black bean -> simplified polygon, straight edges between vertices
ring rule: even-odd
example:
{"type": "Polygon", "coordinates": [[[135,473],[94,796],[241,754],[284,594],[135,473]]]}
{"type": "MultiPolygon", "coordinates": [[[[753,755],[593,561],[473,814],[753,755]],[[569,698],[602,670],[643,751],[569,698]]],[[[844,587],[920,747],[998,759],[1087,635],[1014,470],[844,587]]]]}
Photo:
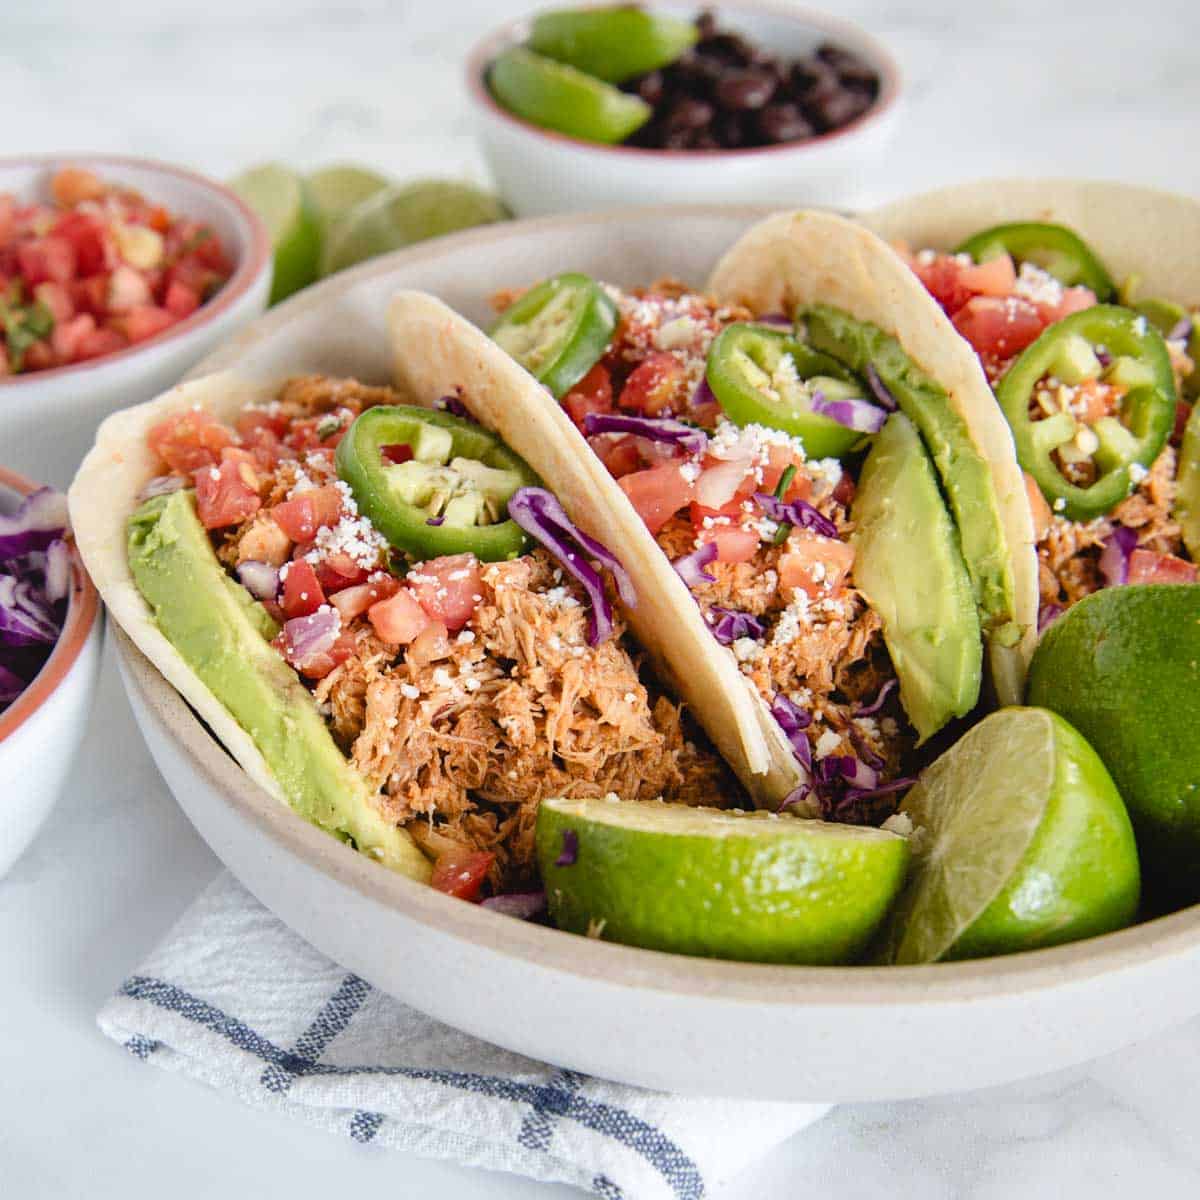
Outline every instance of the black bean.
{"type": "Polygon", "coordinates": [[[665,86],[662,72],[656,70],[647,74],[637,81],[636,91],[639,96],[652,106],[657,106],[665,94],[665,86]]]}
{"type": "Polygon", "coordinates": [[[836,93],[822,97],[819,101],[807,105],[806,110],[815,123],[824,130],[831,130],[846,124],[865,111],[871,101],[860,92],[855,92],[845,89],[841,89],[836,93]]]}
{"type": "Polygon", "coordinates": [[[878,81],[878,74],[870,65],[856,55],[830,43],[823,43],[816,51],[817,57],[832,67],[837,73],[843,83],[855,83],[876,86],[878,81]]]}
{"type": "Polygon", "coordinates": [[[704,101],[689,96],[676,101],[667,114],[667,124],[674,129],[698,129],[710,123],[715,111],[712,105],[704,101]]]}
{"type": "Polygon", "coordinates": [[[812,137],[815,131],[798,106],[792,103],[769,104],[759,112],[757,118],[757,126],[763,138],[772,143],[796,141],[812,137]]]}
{"type": "Polygon", "coordinates": [[[727,72],[717,84],[716,99],[723,107],[733,110],[751,110],[761,108],[770,100],[776,89],[776,81],[773,76],[759,69],[749,68],[727,72]]]}
{"type": "Polygon", "coordinates": [[[809,59],[793,68],[793,84],[801,100],[808,104],[817,104],[841,91],[841,85],[837,74],[832,67],[818,59],[809,59]]]}
{"type": "Polygon", "coordinates": [[[700,41],[706,40],[716,34],[717,28],[715,13],[710,9],[705,9],[700,13],[695,22],[700,41]]]}
{"type": "Polygon", "coordinates": [[[719,113],[713,122],[713,132],[719,142],[723,147],[736,148],[743,146],[747,141],[747,132],[742,119],[737,115],[731,112],[719,113]]]}

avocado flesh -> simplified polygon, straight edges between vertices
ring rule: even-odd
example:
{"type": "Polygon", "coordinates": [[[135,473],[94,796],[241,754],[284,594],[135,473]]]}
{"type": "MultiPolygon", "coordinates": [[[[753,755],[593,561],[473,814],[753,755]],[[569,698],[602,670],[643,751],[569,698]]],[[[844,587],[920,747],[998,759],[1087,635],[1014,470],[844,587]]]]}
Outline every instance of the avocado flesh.
{"type": "Polygon", "coordinates": [[[252,738],[293,810],[398,873],[428,881],[431,867],[406,831],[388,822],[376,808],[370,790],[339,750],[312,698],[293,670],[267,641],[277,627],[259,603],[225,573],[195,512],[192,492],[181,491],[149,500],[136,510],[128,522],[128,561],[136,585],[154,613],[157,626],[202,681],[252,738]]]}
{"type": "Polygon", "coordinates": [[[982,646],[979,619],[955,527],[940,493],[930,458],[913,423],[902,413],[893,413],[877,436],[865,461],[852,507],[855,585],[882,620],[884,639],[900,684],[901,702],[922,743],[952,719],[969,713],[978,702],[982,673],[982,646]]]}
{"type": "Polygon", "coordinates": [[[807,342],[863,375],[872,363],[901,410],[916,426],[929,449],[958,527],[961,547],[984,630],[990,638],[1008,646],[1019,640],[1012,566],[998,498],[990,466],[973,441],[966,421],[952,406],[946,392],[910,359],[897,340],[877,327],[830,306],[818,305],[801,309],[796,320],[807,325],[807,342]]]}

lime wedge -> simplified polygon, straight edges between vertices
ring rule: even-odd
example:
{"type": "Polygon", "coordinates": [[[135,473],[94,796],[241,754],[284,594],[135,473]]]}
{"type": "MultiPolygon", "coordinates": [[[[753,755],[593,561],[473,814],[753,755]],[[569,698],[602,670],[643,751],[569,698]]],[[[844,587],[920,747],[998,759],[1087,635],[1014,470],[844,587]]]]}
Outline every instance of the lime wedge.
{"type": "Polygon", "coordinates": [[[321,262],[321,275],[328,275],[374,257],[400,249],[411,244],[466,228],[507,219],[508,212],[496,197],[469,184],[451,181],[431,180],[384,188],[343,213],[329,228],[321,262]]]}
{"type": "Polygon", "coordinates": [[[320,229],[313,203],[305,183],[297,174],[278,164],[267,164],[246,171],[232,180],[230,186],[260,216],[268,231],[274,251],[274,272],[270,303],[276,303],[316,280],[321,240],[320,229]]]}
{"type": "Polygon", "coordinates": [[[516,115],[536,125],[587,141],[608,144],[622,141],[647,121],[652,113],[651,106],[639,97],[627,94],[613,86],[573,68],[517,46],[504,53],[493,63],[488,77],[491,90],[500,104],[516,115]]]}
{"type": "Polygon", "coordinates": [[[560,928],[622,943],[671,952],[746,961],[823,964],[853,961],[872,938],[903,882],[909,850],[903,837],[875,828],[838,825],[763,812],[750,813],[645,801],[624,802],[614,799],[544,800],[537,817],[537,852],[551,916],[560,928]]]}
{"type": "Polygon", "coordinates": [[[308,187],[323,228],[327,230],[349,210],[390,185],[391,181],[377,172],[364,168],[346,165],[336,165],[319,170],[308,175],[308,187]]]}
{"type": "Polygon", "coordinates": [[[557,10],[537,15],[532,24],[529,45],[536,52],[607,82],[616,83],[656,70],[673,62],[698,40],[698,30],[693,22],[644,10],[630,5],[588,9],[557,10]]]}
{"type": "Polygon", "coordinates": [[[1129,817],[1109,773],[1087,742],[1065,721],[1042,708],[1011,708],[992,713],[928,768],[901,806],[913,822],[913,875],[889,923],[885,957],[902,964],[1003,954],[1062,943],[1118,929],[1132,921],[1139,901],[1140,871],[1129,817]]]}

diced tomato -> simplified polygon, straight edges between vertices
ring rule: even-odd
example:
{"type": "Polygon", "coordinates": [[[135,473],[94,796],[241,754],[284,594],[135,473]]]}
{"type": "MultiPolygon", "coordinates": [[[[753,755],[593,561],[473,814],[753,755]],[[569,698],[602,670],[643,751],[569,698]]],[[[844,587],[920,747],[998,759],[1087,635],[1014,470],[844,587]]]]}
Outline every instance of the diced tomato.
{"type": "Polygon", "coordinates": [[[184,219],[177,222],[170,232],[168,240],[168,250],[173,251],[178,255],[186,251],[185,257],[210,270],[228,273],[228,263],[220,240],[211,228],[198,221],[184,219]]]}
{"type": "Polygon", "coordinates": [[[184,319],[192,314],[200,305],[200,297],[194,290],[187,285],[177,280],[173,280],[168,283],[165,293],[164,308],[177,319],[184,319]]]}
{"type": "Polygon", "coordinates": [[[451,633],[461,629],[469,620],[479,603],[483,590],[479,561],[471,553],[436,558],[414,566],[407,577],[407,581],[420,605],[432,620],[442,622],[451,633]]]}
{"type": "Polygon", "coordinates": [[[562,405],[578,428],[583,432],[585,418],[588,413],[606,413],[611,411],[613,406],[613,393],[610,373],[602,363],[596,363],[562,399],[562,405]]]}
{"type": "Polygon", "coordinates": [[[749,488],[747,494],[754,491],[774,493],[786,468],[794,465],[797,469],[783,498],[788,501],[799,499],[810,500],[812,495],[812,479],[804,468],[803,462],[797,460],[793,451],[785,445],[771,444],[768,449],[768,463],[762,467],[762,478],[760,482],[749,488]]]}
{"type": "Polygon", "coordinates": [[[640,469],[643,465],[638,445],[639,439],[627,435],[614,438],[612,435],[599,435],[589,439],[590,446],[613,477],[619,479],[640,469]]]}
{"type": "Polygon", "coordinates": [[[829,538],[805,530],[790,536],[785,553],[779,558],[778,569],[780,586],[785,589],[801,588],[812,600],[837,590],[848,576],[853,565],[854,551],[850,544],[839,539],[829,538]]]}
{"type": "Polygon", "coordinates": [[[85,339],[96,330],[94,317],[88,313],[83,313],[76,316],[56,323],[51,335],[52,348],[60,361],[67,363],[76,361],[84,357],[81,352],[85,339]]]}
{"type": "Polygon", "coordinates": [[[227,458],[218,467],[204,467],[194,471],[197,511],[204,528],[213,529],[239,524],[253,515],[262,506],[256,487],[250,486],[243,470],[245,463],[227,458]]]}
{"type": "Polygon", "coordinates": [[[288,661],[305,677],[314,680],[323,678],[354,654],[357,648],[356,639],[351,631],[343,631],[327,651],[310,655],[301,662],[293,662],[289,656],[288,661]]]}
{"type": "Polygon", "coordinates": [[[14,235],[16,226],[16,201],[11,193],[0,193],[0,243],[7,244],[14,235]]]}
{"type": "Polygon", "coordinates": [[[401,464],[410,461],[414,458],[414,452],[412,446],[407,443],[393,443],[380,446],[380,452],[383,459],[392,464],[401,464]]]}
{"type": "Polygon", "coordinates": [[[831,498],[848,510],[854,499],[856,491],[856,485],[854,479],[849,473],[844,471],[839,481],[831,493],[831,498]]]}
{"type": "Polygon", "coordinates": [[[127,338],[117,330],[109,328],[98,328],[81,336],[77,356],[81,360],[100,357],[125,348],[129,345],[127,338]]]}
{"type": "Polygon", "coordinates": [[[47,282],[37,285],[34,289],[34,298],[50,311],[56,323],[69,321],[76,313],[68,285],[47,282]]]}
{"type": "Polygon", "coordinates": [[[912,259],[912,267],[926,288],[946,312],[952,316],[970,299],[973,293],[963,279],[963,267],[951,255],[938,255],[928,262],[922,262],[919,257],[912,259]]]}
{"type": "Polygon", "coordinates": [[[152,304],[142,304],[134,307],[121,317],[114,319],[114,324],[120,326],[131,342],[135,343],[146,340],[157,335],[175,323],[176,318],[166,310],[152,304]]]}
{"type": "Polygon", "coordinates": [[[1195,564],[1173,555],[1156,553],[1139,547],[1132,552],[1129,559],[1128,584],[1193,584],[1197,582],[1197,568],[1195,564]]]}
{"type": "Polygon", "coordinates": [[[987,296],[976,296],[969,300],[953,318],[954,325],[980,355],[989,355],[998,358],[1006,358],[1021,352],[1038,337],[1046,325],[1034,304],[1017,297],[1000,298],[987,296]]]}
{"type": "Polygon", "coordinates": [[[961,266],[958,271],[961,285],[975,294],[999,297],[1010,295],[1016,285],[1016,272],[1012,258],[1005,253],[981,263],[961,266]]]}
{"type": "Polygon", "coordinates": [[[1045,324],[1052,324],[1078,311],[1094,306],[1097,301],[1094,293],[1086,287],[1078,286],[1062,289],[1061,299],[1056,303],[1038,302],[1037,307],[1045,324]]]}
{"type": "Polygon", "coordinates": [[[1051,509],[1044,496],[1038,484],[1028,472],[1023,472],[1023,476],[1027,497],[1031,512],[1033,524],[1035,540],[1040,541],[1047,533],[1052,523],[1053,517],[1051,509]]]}
{"type": "Polygon", "coordinates": [[[398,587],[394,594],[370,605],[367,611],[368,618],[377,636],[382,640],[391,644],[407,645],[413,641],[432,623],[430,617],[417,601],[411,590],[405,587],[398,587]]]}
{"type": "Polygon", "coordinates": [[[81,276],[91,276],[108,270],[115,262],[115,254],[109,234],[99,218],[88,213],[72,212],[64,215],[54,225],[52,233],[70,242],[74,248],[76,259],[75,273],[81,276]]]}
{"type": "Polygon", "coordinates": [[[320,448],[336,448],[345,432],[346,426],[340,424],[330,433],[322,438],[317,431],[328,425],[333,425],[327,414],[316,417],[299,419],[292,422],[285,442],[301,453],[320,448]]]}
{"type": "Polygon", "coordinates": [[[317,576],[327,596],[344,589],[364,583],[370,573],[346,553],[334,552],[323,556],[315,566],[317,576]]]}
{"type": "MultiPolygon", "coordinates": [[[[233,433],[203,410],[188,410],[170,416],[151,428],[147,436],[148,445],[173,470],[190,473],[202,467],[217,465],[222,449],[234,443],[233,433]]],[[[98,329],[97,333],[112,332],[98,329]]]]}
{"type": "Polygon", "coordinates": [[[319,527],[336,525],[341,513],[341,494],[334,484],[300,493],[273,507],[270,513],[282,529],[295,542],[303,543],[311,541],[319,527]]]}
{"type": "Polygon", "coordinates": [[[695,485],[685,478],[678,464],[665,463],[659,466],[624,476],[617,481],[652,534],[657,533],[675,513],[692,501],[695,485]]]}
{"type": "Polygon", "coordinates": [[[236,416],[235,427],[243,439],[248,438],[254,431],[265,428],[278,437],[282,437],[287,432],[288,424],[286,417],[264,409],[248,408],[243,410],[236,416]]]}
{"type": "Polygon", "coordinates": [[[40,339],[29,345],[24,354],[23,365],[25,370],[40,370],[59,365],[59,361],[50,342],[45,339],[40,339]]]}
{"type": "Polygon", "coordinates": [[[313,566],[306,559],[295,559],[283,570],[283,594],[281,604],[287,619],[310,615],[327,602],[313,566]]]}
{"type": "Polygon", "coordinates": [[[115,313],[125,313],[149,303],[152,298],[150,289],[142,274],[132,267],[122,263],[108,276],[108,289],[106,299],[106,310],[115,313]]]}
{"type": "Polygon", "coordinates": [[[88,312],[98,316],[103,315],[107,312],[108,280],[106,275],[91,275],[84,278],[72,280],[68,285],[73,303],[77,311],[88,312]]]}
{"type": "Polygon", "coordinates": [[[626,381],[619,398],[621,408],[632,409],[649,416],[660,415],[669,411],[682,411],[688,398],[685,394],[686,372],[683,363],[673,355],[665,352],[654,352],[635,368],[626,381]]]}
{"type": "Polygon", "coordinates": [[[491,852],[475,851],[464,848],[445,852],[437,858],[431,878],[431,886],[447,895],[469,901],[478,901],[482,885],[495,857],[491,852]]]}
{"type": "Polygon", "coordinates": [[[52,198],[60,207],[71,208],[80,203],[89,200],[97,200],[103,197],[107,189],[98,176],[86,169],[74,167],[66,167],[57,171],[51,179],[50,187],[52,198]]]}
{"type": "Polygon", "coordinates": [[[730,525],[715,525],[710,529],[701,531],[698,535],[699,541],[716,544],[717,550],[717,561],[730,563],[747,562],[753,559],[758,551],[760,543],[759,535],[753,528],[743,525],[732,524],[730,525]]]}
{"type": "Polygon", "coordinates": [[[51,235],[22,242],[17,246],[16,255],[20,271],[27,284],[34,285],[44,282],[66,283],[75,276],[77,264],[75,248],[69,240],[51,235]]]}
{"type": "Polygon", "coordinates": [[[329,596],[329,601],[338,611],[343,622],[347,624],[376,604],[388,599],[396,594],[401,586],[398,580],[388,576],[353,586],[344,588],[329,596]]]}

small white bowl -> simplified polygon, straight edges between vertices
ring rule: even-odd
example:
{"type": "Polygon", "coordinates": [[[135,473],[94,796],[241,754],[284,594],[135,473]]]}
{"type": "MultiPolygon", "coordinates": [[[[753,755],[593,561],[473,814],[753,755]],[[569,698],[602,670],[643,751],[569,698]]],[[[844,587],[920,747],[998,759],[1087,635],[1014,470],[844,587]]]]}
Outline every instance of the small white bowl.
{"type": "MultiPolygon", "coordinates": [[[[6,873],[26,849],[49,814],[63,786],[86,727],[99,669],[103,624],[97,592],[73,550],[72,587],[63,629],[47,662],[21,695],[0,716],[0,878],[6,873]]],[[[0,513],[13,513],[24,495],[36,490],[36,485],[0,467],[0,513]]]]}
{"type": "MultiPolygon", "coordinates": [[[[853,52],[878,70],[881,90],[872,108],[846,126],[810,140],[765,147],[714,151],[667,151],[588,142],[538,127],[505,110],[492,96],[485,80],[486,67],[504,50],[527,39],[529,19],[508,23],[485,37],[467,56],[467,84],[481,147],[504,202],[519,216],[660,204],[750,203],[782,208],[794,205],[851,206],[868,190],[867,172],[877,168],[894,123],[901,82],[899,67],[885,48],[859,26],[828,15],[756,0],[725,0],[715,7],[720,27],[737,33],[789,60],[806,55],[826,39],[853,52]]],[[[702,4],[654,6],[669,14],[693,18],[702,4]]]]}
{"type": "Polygon", "coordinates": [[[235,265],[231,277],[214,297],[191,315],[154,338],[98,359],[0,380],[0,440],[6,462],[32,477],[66,489],[102,418],[116,409],[150,399],[178,380],[191,366],[264,310],[272,280],[272,250],[266,229],[245,203],[228,188],[185,169],[148,160],[100,155],[62,155],[0,160],[0,190],[30,199],[47,197],[50,178],[58,168],[71,164],[92,170],[104,180],[131,187],[173,212],[212,225],[235,265]]]}

